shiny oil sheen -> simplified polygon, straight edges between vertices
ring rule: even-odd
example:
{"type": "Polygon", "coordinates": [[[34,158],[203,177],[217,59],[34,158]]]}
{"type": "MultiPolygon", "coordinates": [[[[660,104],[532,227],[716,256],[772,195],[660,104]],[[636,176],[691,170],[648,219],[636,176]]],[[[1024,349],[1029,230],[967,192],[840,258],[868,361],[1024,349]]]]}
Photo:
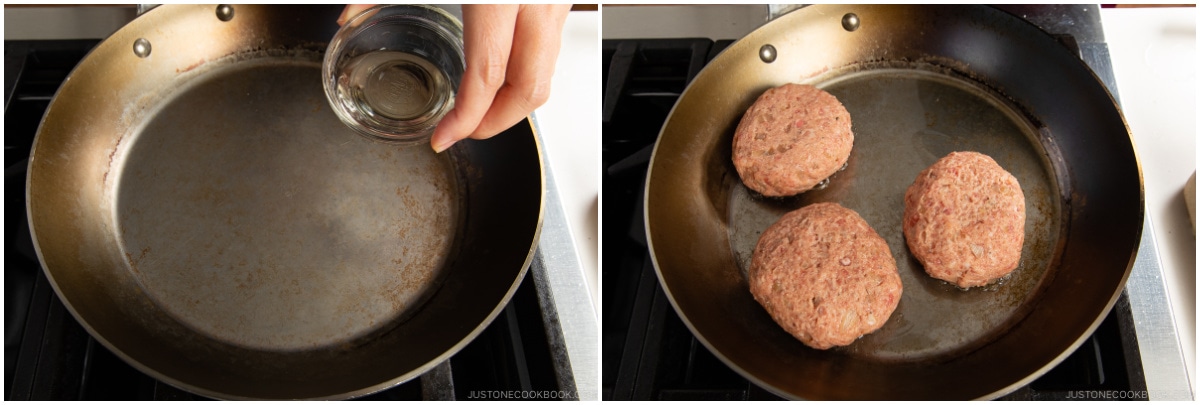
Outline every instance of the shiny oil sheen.
{"type": "Polygon", "coordinates": [[[728,365],[754,383],[780,395],[798,399],[993,399],[1035,380],[1072,352],[1099,325],[1121,292],[1137,250],[1143,219],[1141,171],[1126,125],[1111,96],[1083,62],[1052,37],[1016,17],[985,6],[820,6],[806,7],[772,21],[731,45],[704,68],[681,96],[662,129],[647,175],[645,209],[648,240],[657,274],[673,306],[698,339],[728,365]],[[782,330],[750,295],[743,271],[759,234],[784,212],[817,201],[836,201],[858,211],[887,241],[900,268],[905,290],[896,312],[880,330],[844,348],[821,351],[808,348],[782,330]],[[1019,268],[1002,284],[963,291],[929,277],[909,255],[902,234],[903,193],[923,168],[953,150],[976,150],[989,154],[1019,179],[1027,199],[1026,241],[1019,268]],[[847,168],[831,177],[828,187],[786,199],[767,199],[745,191],[731,162],[731,137],[743,113],[764,90],[791,82],[814,84],[839,97],[850,112],[856,139],[847,168]],[[761,57],[768,44],[773,51],[769,62],[761,57]]]}
{"type": "Polygon", "coordinates": [[[736,181],[729,185],[728,233],[732,249],[744,278],[760,233],[787,212],[818,202],[836,202],[859,213],[888,243],[905,288],[898,308],[883,328],[840,350],[850,356],[894,362],[948,358],[976,348],[1004,331],[1014,319],[1023,316],[1042,281],[1046,279],[1055,251],[1043,248],[1056,246],[1061,224],[1057,188],[1048,174],[1052,169],[1036,142],[1036,132],[1010,107],[969,82],[919,69],[875,69],[838,75],[819,83],[850,111],[856,141],[845,169],[828,178],[828,186],[785,198],[762,197],[736,181]],[[998,283],[963,291],[951,284],[929,277],[907,248],[902,229],[904,194],[920,172],[952,151],[974,150],[991,156],[1016,176],[1026,197],[1025,247],[1019,267],[998,283]],[[942,300],[955,300],[954,310],[927,310],[942,300]],[[890,117],[854,121],[853,117],[890,117]]]}

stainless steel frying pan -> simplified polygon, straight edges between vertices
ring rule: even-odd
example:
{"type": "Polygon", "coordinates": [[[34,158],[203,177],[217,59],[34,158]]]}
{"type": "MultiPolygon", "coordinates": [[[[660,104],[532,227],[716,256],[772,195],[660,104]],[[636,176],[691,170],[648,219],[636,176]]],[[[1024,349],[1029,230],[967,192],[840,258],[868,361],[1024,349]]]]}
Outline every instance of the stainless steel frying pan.
{"type": "Polygon", "coordinates": [[[1119,296],[1135,257],[1143,222],[1141,170],[1126,125],[1112,98],[1083,62],[1053,38],[1021,19],[992,8],[964,6],[844,6],[809,6],[772,21],[733,44],[704,68],[681,96],[662,129],[648,172],[645,206],[648,241],[660,281],[677,312],[701,342],[729,366],[757,384],[786,397],[812,399],[991,399],[1027,384],[1069,355],[1099,324],[1119,296]],[[750,295],[744,274],[759,234],[785,212],[819,201],[835,201],[860,213],[888,242],[898,264],[904,288],[899,307],[882,329],[846,347],[823,351],[808,348],[778,327],[750,295]],[[964,291],[929,277],[908,252],[901,229],[904,191],[922,169],[955,150],[974,150],[990,155],[1018,178],[1027,198],[1026,239],[1019,268],[1002,284],[964,291]],[[731,163],[731,137],[743,112],[765,89],[791,82],[810,83],[835,94],[851,114],[856,141],[846,170],[833,175],[827,187],[789,198],[766,198],[745,189],[731,163]]]}
{"type": "Polygon", "coordinates": [[[43,119],[31,152],[27,193],[29,220],[40,260],[62,302],[95,338],[130,364],[160,380],[208,397],[236,399],[344,398],[368,394],[413,378],[453,355],[482,331],[504,306],[524,276],[540,231],[543,189],[540,145],[527,121],[488,142],[468,142],[438,156],[427,147],[401,148],[356,137],[329,109],[321,87],[320,61],[342,7],[188,6],[161,6],[136,19],[93,49],[62,85],[43,119]]]}

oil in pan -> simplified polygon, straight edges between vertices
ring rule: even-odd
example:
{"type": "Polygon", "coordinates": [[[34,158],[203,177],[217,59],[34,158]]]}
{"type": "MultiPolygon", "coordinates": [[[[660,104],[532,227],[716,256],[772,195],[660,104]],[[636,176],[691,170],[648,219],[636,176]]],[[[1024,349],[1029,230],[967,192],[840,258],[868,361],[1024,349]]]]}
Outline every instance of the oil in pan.
{"type": "Polygon", "coordinates": [[[890,362],[937,361],[977,348],[1004,332],[1026,313],[1041,284],[1053,272],[1062,221],[1058,187],[1045,149],[1038,141],[1038,131],[1020,112],[979,84],[944,73],[936,66],[911,65],[904,68],[845,69],[820,76],[812,83],[836,96],[851,114],[855,142],[847,165],[828,179],[828,184],[793,197],[768,198],[751,191],[735,179],[728,182],[728,238],[744,278],[760,234],[786,212],[817,202],[836,202],[857,212],[889,243],[905,288],[897,310],[882,328],[839,350],[852,356],[890,362]],[[905,192],[920,171],[953,151],[976,151],[989,155],[1017,178],[1026,196],[1027,212],[1021,263],[1012,273],[992,285],[965,290],[928,276],[907,248],[902,229],[905,192]]]}

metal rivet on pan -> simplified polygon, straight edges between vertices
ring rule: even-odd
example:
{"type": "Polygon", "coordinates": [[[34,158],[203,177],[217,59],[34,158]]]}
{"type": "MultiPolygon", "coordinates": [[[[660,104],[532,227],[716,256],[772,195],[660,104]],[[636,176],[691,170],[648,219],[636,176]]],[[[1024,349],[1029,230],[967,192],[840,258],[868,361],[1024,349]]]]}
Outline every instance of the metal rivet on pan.
{"type": "Polygon", "coordinates": [[[231,20],[234,16],[234,10],[232,6],[227,4],[217,5],[216,14],[217,18],[222,21],[226,22],[231,20]]]}
{"type": "Polygon", "coordinates": [[[145,58],[149,56],[151,52],[151,45],[149,41],[143,38],[139,38],[133,42],[133,50],[136,56],[141,58],[145,58]]]}
{"type": "Polygon", "coordinates": [[[776,49],[770,44],[766,44],[761,47],[759,51],[759,55],[761,60],[767,63],[772,63],[776,59],[777,55],[776,49]]]}
{"type": "Polygon", "coordinates": [[[843,16],[842,21],[842,25],[845,30],[850,31],[854,31],[858,29],[860,25],[860,21],[857,15],[853,13],[848,13],[843,16]]]}

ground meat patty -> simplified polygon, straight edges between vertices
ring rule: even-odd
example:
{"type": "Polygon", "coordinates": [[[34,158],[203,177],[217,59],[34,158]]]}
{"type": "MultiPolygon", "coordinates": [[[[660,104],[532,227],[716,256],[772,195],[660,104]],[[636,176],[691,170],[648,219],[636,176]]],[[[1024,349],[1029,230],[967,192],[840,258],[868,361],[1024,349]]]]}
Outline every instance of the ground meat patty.
{"type": "Polygon", "coordinates": [[[895,261],[886,242],[856,213],[835,203],[818,203],[801,208],[785,215],[762,234],[754,251],[749,273],[751,293],[781,327],[806,345],[818,349],[848,345],[861,336],[879,329],[897,307],[902,291],[902,286],[895,261]]]}
{"type": "Polygon", "coordinates": [[[766,196],[790,196],[809,190],[841,168],[848,160],[853,142],[849,113],[833,95],[809,85],[788,84],[765,91],[745,113],[736,130],[733,142],[733,162],[744,184],[748,187],[766,196]]]}
{"type": "Polygon", "coordinates": [[[905,207],[903,229],[909,250],[923,265],[930,276],[953,283],[963,288],[986,285],[1014,270],[1019,262],[1024,238],[1025,198],[1017,180],[988,156],[974,152],[953,152],[920,173],[905,195],[905,207]]]}

